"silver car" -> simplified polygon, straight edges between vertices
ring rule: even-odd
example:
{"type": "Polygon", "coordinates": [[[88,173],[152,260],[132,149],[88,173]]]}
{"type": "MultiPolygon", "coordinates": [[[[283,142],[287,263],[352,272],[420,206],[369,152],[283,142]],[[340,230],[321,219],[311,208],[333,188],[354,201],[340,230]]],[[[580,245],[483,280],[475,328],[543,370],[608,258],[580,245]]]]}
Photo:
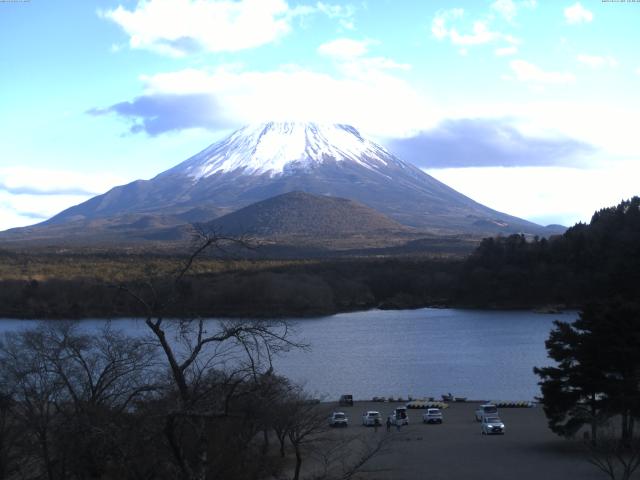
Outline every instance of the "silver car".
{"type": "Polygon", "coordinates": [[[505,434],[505,426],[499,417],[493,416],[487,416],[483,418],[481,424],[481,431],[483,435],[498,434],[505,434]]]}
{"type": "Polygon", "coordinates": [[[348,418],[345,413],[341,412],[333,412],[329,418],[329,425],[332,427],[347,427],[348,425],[348,418]]]}
{"type": "Polygon", "coordinates": [[[382,419],[381,414],[377,411],[367,411],[363,412],[362,419],[362,425],[367,426],[382,425],[382,419]]]}
{"type": "Polygon", "coordinates": [[[442,411],[438,408],[428,408],[426,412],[423,415],[423,423],[443,423],[443,416],[442,411]]]}

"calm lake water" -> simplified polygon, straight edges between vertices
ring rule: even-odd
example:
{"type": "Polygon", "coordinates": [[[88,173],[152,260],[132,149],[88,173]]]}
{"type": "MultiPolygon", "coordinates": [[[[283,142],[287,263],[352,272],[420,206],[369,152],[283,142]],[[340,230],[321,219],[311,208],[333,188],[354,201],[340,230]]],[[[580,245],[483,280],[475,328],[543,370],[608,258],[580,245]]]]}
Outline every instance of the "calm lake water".
{"type": "MultiPolygon", "coordinates": [[[[328,399],[336,399],[340,394],[349,393],[358,399],[369,399],[374,396],[414,397],[431,396],[437,397],[448,392],[473,399],[496,400],[531,400],[540,393],[532,367],[550,365],[544,345],[554,320],[571,321],[577,317],[575,312],[548,315],[522,311],[488,311],[428,308],[416,310],[386,311],[375,310],[293,321],[296,338],[312,346],[309,351],[292,351],[276,360],[276,371],[302,383],[312,394],[328,399]]],[[[113,325],[133,333],[146,332],[142,321],[122,319],[113,321],[113,325]]],[[[0,320],[0,333],[34,326],[33,321],[0,320]]],[[[84,320],[86,328],[98,330],[104,322],[97,320],[84,320]]]]}

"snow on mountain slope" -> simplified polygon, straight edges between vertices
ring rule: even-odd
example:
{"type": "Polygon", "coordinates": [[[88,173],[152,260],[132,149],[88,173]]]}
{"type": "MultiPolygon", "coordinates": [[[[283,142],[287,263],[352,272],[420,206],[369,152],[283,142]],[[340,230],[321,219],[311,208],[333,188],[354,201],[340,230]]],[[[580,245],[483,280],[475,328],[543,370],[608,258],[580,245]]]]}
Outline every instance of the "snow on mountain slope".
{"type": "Polygon", "coordinates": [[[182,173],[196,180],[221,172],[229,172],[240,171],[244,174],[253,175],[267,173],[272,177],[297,171],[309,170],[329,159],[339,162],[352,161],[372,171],[388,166],[389,162],[401,163],[382,147],[363,138],[355,128],[341,124],[325,125],[310,123],[282,122],[283,123],[269,122],[240,129],[169,171],[173,174],[182,173]]]}

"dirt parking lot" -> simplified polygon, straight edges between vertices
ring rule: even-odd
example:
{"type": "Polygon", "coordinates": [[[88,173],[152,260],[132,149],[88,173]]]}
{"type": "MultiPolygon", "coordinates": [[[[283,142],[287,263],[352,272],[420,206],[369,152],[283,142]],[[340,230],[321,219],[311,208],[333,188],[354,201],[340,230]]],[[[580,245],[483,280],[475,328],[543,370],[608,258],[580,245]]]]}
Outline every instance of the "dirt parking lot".
{"type": "Polygon", "coordinates": [[[361,426],[362,411],[376,410],[381,413],[384,421],[394,408],[404,404],[365,402],[356,402],[353,407],[333,407],[348,414],[350,422],[348,429],[336,429],[331,435],[340,436],[357,429],[367,435],[388,436],[392,437],[385,454],[379,455],[368,464],[368,469],[376,469],[365,476],[368,480],[425,479],[435,480],[480,479],[554,480],[581,479],[585,480],[605,478],[597,469],[588,463],[580,441],[570,441],[559,438],[548,429],[542,408],[500,409],[500,416],[506,427],[506,435],[481,436],[480,424],[474,420],[474,411],[479,403],[453,403],[444,411],[444,424],[428,425],[422,423],[422,410],[409,410],[410,423],[397,431],[395,426],[388,433],[384,424],[375,431],[372,427],[361,426]]]}

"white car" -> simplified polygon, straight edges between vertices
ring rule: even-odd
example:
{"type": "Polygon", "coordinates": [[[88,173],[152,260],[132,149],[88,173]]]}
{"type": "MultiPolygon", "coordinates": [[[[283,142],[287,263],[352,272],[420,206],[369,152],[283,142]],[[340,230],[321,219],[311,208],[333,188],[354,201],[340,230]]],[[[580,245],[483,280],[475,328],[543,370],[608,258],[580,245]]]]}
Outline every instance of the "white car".
{"type": "Polygon", "coordinates": [[[329,418],[329,425],[332,427],[347,427],[348,425],[348,418],[345,413],[341,412],[333,412],[329,418]]]}
{"type": "Polygon", "coordinates": [[[406,407],[398,407],[393,410],[390,416],[391,421],[395,426],[399,420],[401,425],[409,425],[409,418],[406,407]]]}
{"type": "Polygon", "coordinates": [[[443,416],[442,411],[438,408],[428,408],[426,412],[423,415],[423,423],[443,423],[443,416]]]}
{"type": "Polygon", "coordinates": [[[382,419],[381,414],[377,411],[367,411],[363,412],[362,419],[362,425],[367,426],[382,425],[382,419]]]}
{"type": "Polygon", "coordinates": [[[482,419],[481,426],[481,432],[483,435],[498,434],[505,434],[505,426],[499,417],[494,417],[486,416],[482,419]]]}
{"type": "Polygon", "coordinates": [[[492,404],[481,404],[475,412],[475,420],[481,422],[485,416],[495,417],[498,416],[498,410],[496,405],[492,404]]]}

